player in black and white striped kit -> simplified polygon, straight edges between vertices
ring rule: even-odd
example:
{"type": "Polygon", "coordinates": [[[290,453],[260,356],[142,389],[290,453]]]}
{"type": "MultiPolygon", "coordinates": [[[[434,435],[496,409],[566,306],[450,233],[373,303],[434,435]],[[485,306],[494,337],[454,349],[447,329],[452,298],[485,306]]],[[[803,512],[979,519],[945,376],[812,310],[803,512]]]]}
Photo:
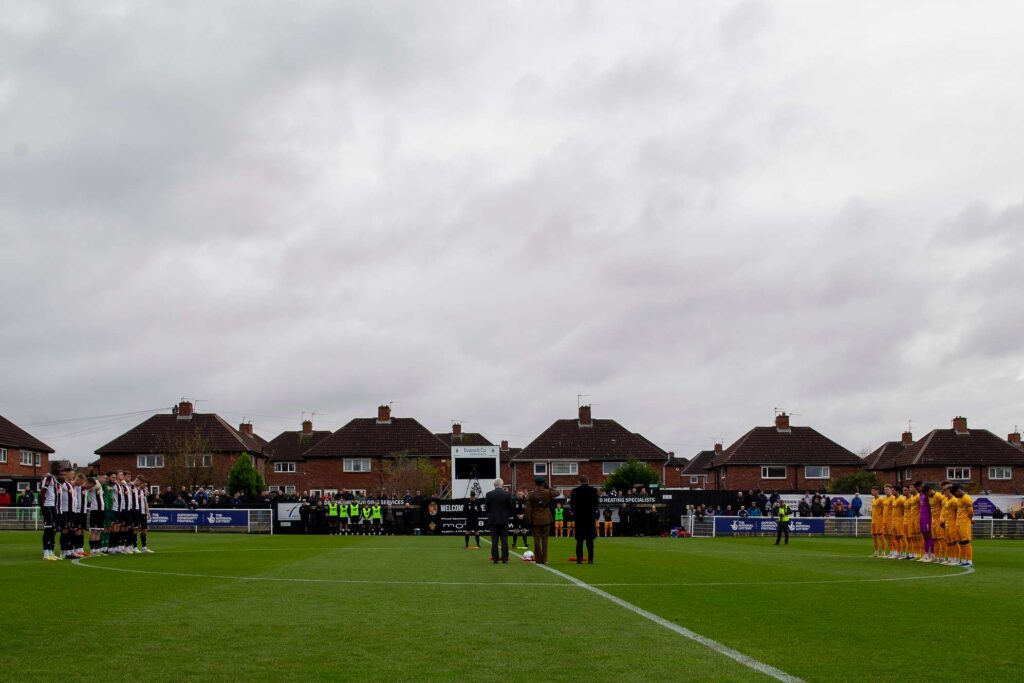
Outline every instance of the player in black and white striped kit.
{"type": "Polygon", "coordinates": [[[60,531],[60,538],[61,558],[65,559],[72,556],[74,547],[73,542],[71,511],[74,497],[74,486],[72,482],[73,472],[69,469],[64,469],[62,473],[62,479],[57,489],[56,507],[57,515],[57,527],[60,531]]]}
{"type": "Polygon", "coordinates": [[[103,484],[106,480],[106,476],[101,474],[92,480],[93,485],[88,491],[87,502],[90,552],[95,555],[102,555],[106,551],[101,542],[102,532],[104,531],[105,503],[103,492],[103,484]]]}
{"type": "Polygon", "coordinates": [[[54,554],[55,541],[57,525],[57,492],[60,482],[58,478],[61,473],[60,465],[52,465],[50,472],[43,477],[40,483],[40,503],[44,525],[42,541],[43,549],[43,560],[56,561],[62,558],[54,554]]]}
{"type": "Polygon", "coordinates": [[[148,516],[149,510],[147,496],[147,483],[142,478],[136,478],[133,485],[135,490],[136,520],[136,525],[139,541],[141,545],[139,552],[148,553],[155,552],[147,546],[148,520],[148,516]]]}

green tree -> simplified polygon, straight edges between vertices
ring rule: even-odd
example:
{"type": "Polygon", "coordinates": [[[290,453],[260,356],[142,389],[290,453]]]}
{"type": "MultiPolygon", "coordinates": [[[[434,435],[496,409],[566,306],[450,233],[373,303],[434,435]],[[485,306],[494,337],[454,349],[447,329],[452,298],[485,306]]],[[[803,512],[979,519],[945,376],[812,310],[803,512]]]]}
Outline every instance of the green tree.
{"type": "Polygon", "coordinates": [[[863,470],[838,478],[832,481],[827,488],[828,491],[834,493],[848,493],[856,491],[866,493],[874,486],[881,488],[883,483],[874,472],[866,470],[863,470]]]}
{"type": "Polygon", "coordinates": [[[254,468],[252,456],[248,453],[243,451],[236,459],[228,476],[228,491],[231,495],[240,491],[250,497],[258,497],[265,488],[265,482],[261,473],[254,468]]]}
{"type": "Polygon", "coordinates": [[[647,464],[634,459],[630,459],[613,472],[606,480],[604,487],[606,491],[619,490],[627,490],[633,486],[655,484],[660,483],[658,472],[647,464]]]}

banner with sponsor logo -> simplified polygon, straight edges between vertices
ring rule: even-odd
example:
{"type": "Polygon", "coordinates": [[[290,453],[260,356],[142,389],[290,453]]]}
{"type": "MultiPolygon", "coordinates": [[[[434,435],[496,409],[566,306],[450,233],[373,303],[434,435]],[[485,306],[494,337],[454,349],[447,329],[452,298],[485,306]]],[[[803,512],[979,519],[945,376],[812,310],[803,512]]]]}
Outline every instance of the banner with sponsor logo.
{"type": "MultiPolygon", "coordinates": [[[[778,531],[777,519],[756,517],[743,518],[718,516],[714,518],[715,536],[774,534],[778,531]]],[[[791,518],[789,528],[791,534],[825,534],[825,518],[791,518]]]]}
{"type": "Polygon", "coordinates": [[[148,521],[150,527],[157,528],[165,526],[220,527],[233,526],[248,526],[249,520],[249,511],[243,510],[198,509],[196,510],[155,508],[150,510],[148,521]]]}

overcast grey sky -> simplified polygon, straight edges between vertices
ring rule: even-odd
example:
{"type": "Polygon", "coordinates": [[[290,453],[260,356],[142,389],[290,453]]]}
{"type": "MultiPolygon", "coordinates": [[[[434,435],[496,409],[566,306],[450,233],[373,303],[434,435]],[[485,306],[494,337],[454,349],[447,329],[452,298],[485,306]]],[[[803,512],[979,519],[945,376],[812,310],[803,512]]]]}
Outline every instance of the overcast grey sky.
{"type": "Polygon", "coordinates": [[[314,411],[316,429],[334,429],[384,403],[440,432],[456,418],[469,430],[524,446],[555,419],[574,416],[580,391],[598,418],[612,418],[685,457],[771,421],[776,406],[856,452],[896,437],[911,418],[919,435],[961,414],[1002,436],[1024,420],[1024,187],[1020,163],[1024,149],[1024,8],[1005,2],[654,2],[40,3],[0,1],[0,411],[77,462],[146,415],[59,423],[54,421],[168,407],[185,395],[236,424],[246,415],[267,439],[314,411]]]}

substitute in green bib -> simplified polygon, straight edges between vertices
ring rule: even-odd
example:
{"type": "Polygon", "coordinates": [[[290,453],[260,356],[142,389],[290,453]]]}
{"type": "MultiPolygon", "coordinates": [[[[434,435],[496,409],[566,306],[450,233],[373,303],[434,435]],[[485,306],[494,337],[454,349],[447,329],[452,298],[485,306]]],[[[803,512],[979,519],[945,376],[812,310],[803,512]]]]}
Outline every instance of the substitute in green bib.
{"type": "Polygon", "coordinates": [[[371,507],[371,512],[373,532],[376,536],[381,534],[382,518],[382,507],[377,500],[371,507]]]}

